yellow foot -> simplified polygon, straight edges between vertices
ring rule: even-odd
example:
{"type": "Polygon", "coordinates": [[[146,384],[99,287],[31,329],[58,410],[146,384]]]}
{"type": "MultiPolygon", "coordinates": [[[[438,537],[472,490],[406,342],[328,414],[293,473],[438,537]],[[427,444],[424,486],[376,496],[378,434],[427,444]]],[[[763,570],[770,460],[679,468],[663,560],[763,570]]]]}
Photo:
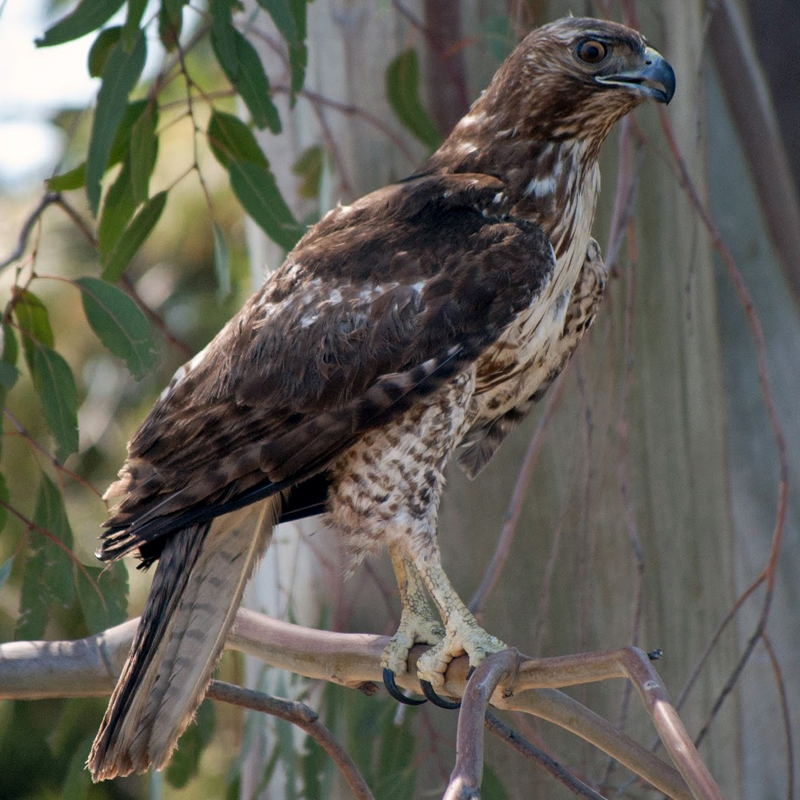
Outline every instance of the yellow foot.
{"type": "Polygon", "coordinates": [[[506,645],[480,627],[470,612],[462,606],[461,608],[451,608],[447,622],[445,636],[434,646],[420,657],[417,663],[417,671],[419,679],[429,681],[435,690],[444,687],[444,675],[451,660],[465,653],[469,656],[470,667],[477,667],[488,655],[506,649],[506,645]]]}
{"type": "Polygon", "coordinates": [[[436,621],[431,614],[416,614],[404,611],[397,631],[384,651],[381,662],[382,668],[388,668],[396,675],[401,675],[407,672],[407,662],[410,651],[414,644],[421,644],[436,645],[445,635],[445,629],[440,622],[436,621]]]}

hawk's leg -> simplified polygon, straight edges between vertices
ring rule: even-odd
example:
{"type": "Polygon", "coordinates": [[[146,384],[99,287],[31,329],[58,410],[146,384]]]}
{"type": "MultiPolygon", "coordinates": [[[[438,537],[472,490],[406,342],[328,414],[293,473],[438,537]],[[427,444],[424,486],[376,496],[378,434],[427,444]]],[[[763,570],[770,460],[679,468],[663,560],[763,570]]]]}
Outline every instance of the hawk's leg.
{"type": "Polygon", "coordinates": [[[409,652],[413,645],[418,643],[436,645],[445,635],[445,629],[432,612],[423,580],[409,557],[398,546],[390,546],[389,551],[399,588],[402,607],[400,623],[398,629],[383,654],[381,666],[392,671],[396,675],[407,672],[407,660],[409,652]]]}
{"type": "Polygon", "coordinates": [[[419,679],[428,681],[435,689],[443,686],[445,673],[451,660],[464,653],[468,654],[470,666],[474,667],[481,663],[487,655],[507,649],[504,643],[481,628],[470,611],[466,607],[452,586],[441,565],[438,550],[424,558],[414,562],[440,613],[445,626],[445,636],[416,662],[419,679]]]}

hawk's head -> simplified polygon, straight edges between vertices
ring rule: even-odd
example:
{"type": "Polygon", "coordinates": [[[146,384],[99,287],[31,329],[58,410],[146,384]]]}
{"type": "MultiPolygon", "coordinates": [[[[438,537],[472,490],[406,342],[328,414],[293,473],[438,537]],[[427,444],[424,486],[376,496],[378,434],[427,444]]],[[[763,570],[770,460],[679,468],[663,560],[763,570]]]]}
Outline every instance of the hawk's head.
{"type": "Polygon", "coordinates": [[[675,76],[671,66],[637,31],[613,22],[582,18],[566,18],[534,30],[517,47],[498,72],[484,97],[486,111],[490,114],[504,107],[507,114],[518,116],[547,138],[604,136],[613,124],[647,98],[668,104],[675,92],[675,76]]]}
{"type": "Polygon", "coordinates": [[[675,92],[675,77],[671,65],[636,31],[614,22],[583,18],[566,18],[533,30],[514,50],[500,68],[486,91],[459,123],[429,165],[454,171],[484,171],[496,174],[492,161],[508,162],[503,169],[511,169],[534,156],[537,148],[548,142],[584,141],[590,146],[584,151],[594,157],[613,124],[647,98],[668,103],[675,92]]]}

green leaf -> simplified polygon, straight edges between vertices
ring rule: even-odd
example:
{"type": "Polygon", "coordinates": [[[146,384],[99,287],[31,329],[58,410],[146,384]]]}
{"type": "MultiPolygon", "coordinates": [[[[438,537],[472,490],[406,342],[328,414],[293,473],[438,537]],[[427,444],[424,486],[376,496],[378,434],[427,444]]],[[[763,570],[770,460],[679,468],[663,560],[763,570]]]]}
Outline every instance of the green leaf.
{"type": "Polygon", "coordinates": [[[30,554],[26,563],[21,595],[21,611],[16,633],[17,638],[36,639],[42,636],[47,620],[49,607],[55,605],[68,606],[75,596],[74,564],[69,552],[73,545],[73,539],[60,491],[43,473],[33,519],[38,527],[49,533],[34,531],[31,539],[30,554]],[[62,546],[52,540],[58,540],[62,546]]]}
{"type": "Polygon", "coordinates": [[[436,127],[421,102],[419,95],[419,67],[417,53],[413,48],[409,48],[398,56],[388,65],[385,76],[387,98],[393,110],[405,127],[415,136],[432,150],[436,150],[442,139],[436,127]]]}
{"type": "Polygon", "coordinates": [[[297,39],[290,44],[289,49],[291,78],[292,100],[294,102],[294,93],[299,92],[302,88],[305,78],[308,57],[308,53],[305,41],[307,33],[307,0],[289,0],[292,10],[297,30],[297,39]]]}
{"type": "MultiPolygon", "coordinates": [[[[15,299],[14,312],[19,326],[29,333],[33,338],[45,345],[50,347],[54,346],[54,338],[47,310],[41,300],[28,289],[21,291],[15,299]]],[[[29,337],[24,337],[23,342],[29,341],[29,337]]]]}
{"type": "MultiPolygon", "coordinates": [[[[16,337],[13,329],[8,323],[0,328],[0,363],[4,377],[4,382],[0,383],[0,408],[4,407],[8,392],[14,385],[7,385],[12,376],[11,369],[18,375],[18,371],[16,365],[18,358],[18,347],[16,337]]],[[[0,435],[0,452],[2,449],[4,439],[0,435]]],[[[0,426],[0,433],[3,427],[0,426]]]]}
{"type": "Polygon", "coordinates": [[[85,800],[85,798],[94,796],[92,792],[92,783],[90,774],[86,768],[86,764],[93,741],[94,736],[87,736],[78,746],[70,759],[66,775],[59,795],[62,800],[85,800]]]}
{"type": "Polygon", "coordinates": [[[0,357],[6,364],[16,365],[18,358],[18,346],[16,336],[13,329],[9,324],[5,324],[0,329],[0,357]]]}
{"type": "MultiPolygon", "coordinates": [[[[112,145],[106,170],[110,168],[123,160],[129,154],[132,127],[140,117],[148,106],[148,100],[137,100],[128,104],[118,128],[112,145]]],[[[86,161],[71,170],[48,180],[48,186],[51,191],[64,191],[80,188],[86,184],[86,161]]]]}
{"type": "Polygon", "coordinates": [[[88,71],[90,76],[96,78],[101,76],[110,52],[120,39],[122,32],[122,26],[114,26],[100,31],[88,54],[88,71]]]}
{"type": "Polygon", "coordinates": [[[257,0],[259,5],[269,13],[276,27],[287,42],[292,42],[297,40],[299,36],[293,12],[290,4],[288,0],[257,0]]]}
{"type": "Polygon", "coordinates": [[[48,190],[54,192],[58,192],[72,190],[80,188],[85,185],[85,178],[86,164],[84,162],[73,169],[55,176],[47,180],[48,190]]]}
{"type": "Polygon", "coordinates": [[[38,640],[43,636],[48,618],[46,590],[48,585],[42,579],[47,567],[43,550],[40,545],[31,552],[26,562],[20,594],[20,608],[14,637],[19,640],[38,640]]]}
{"type": "Polygon", "coordinates": [[[13,388],[19,376],[19,370],[14,366],[3,361],[0,361],[0,386],[6,390],[13,388]]]}
{"type": "Polygon", "coordinates": [[[104,567],[84,566],[85,572],[81,569],[75,571],[78,597],[88,629],[92,633],[98,633],[125,620],[127,611],[128,581],[127,569],[122,561],[118,561],[104,567]]]}
{"type": "Polygon", "coordinates": [[[235,83],[238,78],[239,68],[235,36],[235,29],[232,22],[232,11],[230,3],[217,0],[211,3],[212,18],[211,37],[212,48],[219,63],[231,82],[235,83]]]}
{"type": "Polygon", "coordinates": [[[508,56],[515,44],[515,36],[512,18],[507,14],[498,13],[488,17],[483,24],[484,36],[488,49],[495,61],[499,64],[508,56]]]}
{"type": "Polygon", "coordinates": [[[106,260],[102,276],[104,280],[114,283],[121,277],[129,263],[158,222],[167,199],[167,192],[163,191],[155,195],[143,206],[125,230],[114,249],[106,260]]]}
{"type": "Polygon", "coordinates": [[[292,173],[302,178],[300,185],[297,190],[300,197],[306,199],[317,199],[319,195],[323,169],[324,151],[320,146],[315,145],[306,149],[291,168],[292,173]]]}
{"type": "Polygon", "coordinates": [[[82,0],[73,11],[50,27],[43,36],[35,42],[38,47],[43,47],[61,44],[81,37],[103,26],[122,5],[124,0],[82,0]]]}
{"type": "Polygon", "coordinates": [[[26,333],[22,338],[24,353],[30,370],[33,371],[36,346],[37,342],[49,347],[54,347],[54,338],[46,307],[38,297],[28,290],[21,290],[15,301],[14,312],[17,323],[26,333]]]}
{"type": "Polygon", "coordinates": [[[101,180],[106,170],[117,130],[128,106],[128,96],[137,83],[143,69],[146,58],[146,46],[144,34],[140,32],[131,53],[126,52],[122,40],[113,46],[106,60],[102,75],[102,82],[98,95],[88,151],[86,178],[88,200],[93,214],[97,213],[101,192],[101,180]]]}
{"type": "Polygon", "coordinates": [[[173,753],[166,770],[166,778],[169,784],[177,788],[183,788],[197,772],[202,753],[212,737],[215,724],[215,716],[213,704],[206,700],[199,707],[194,722],[181,737],[181,746],[173,753]]]}
{"type": "Polygon", "coordinates": [[[15,367],[18,356],[18,349],[15,335],[11,326],[5,325],[0,330],[1,341],[0,350],[0,406],[4,404],[5,398],[5,393],[14,386],[19,376],[19,370],[15,367]]]}
{"type": "Polygon", "coordinates": [[[106,170],[115,165],[125,160],[129,154],[132,131],[134,126],[149,106],[149,100],[142,99],[130,102],[124,112],[113,141],[106,170]]]}
{"type": "MultiPolygon", "coordinates": [[[[0,533],[4,529],[7,522],[7,511],[6,506],[9,502],[10,498],[4,476],[0,473],[0,499],[4,505],[0,505],[0,533]]],[[[13,556],[0,567],[0,589],[6,580],[11,569],[11,565],[13,560],[13,556]],[[4,572],[7,568],[7,572],[4,572]]]]}
{"type": "Polygon", "coordinates": [[[52,536],[63,544],[63,549],[48,538],[44,538],[47,547],[52,548],[54,552],[63,556],[68,567],[61,576],[51,575],[50,585],[53,598],[58,600],[66,607],[74,597],[74,584],[72,579],[73,561],[66,551],[71,551],[73,544],[73,536],[61,493],[56,485],[43,473],[41,477],[41,483],[34,513],[34,522],[41,528],[50,532],[52,536]]]}
{"type": "Polygon", "coordinates": [[[261,129],[267,126],[275,133],[281,132],[281,124],[277,109],[271,101],[269,82],[257,52],[246,38],[228,22],[217,22],[216,14],[212,26],[212,43],[219,62],[230,81],[235,87],[251,114],[254,124],[261,129]]]}
{"type": "Polygon", "coordinates": [[[77,409],[78,405],[76,384],[71,370],[67,363],[57,352],[37,342],[34,346],[31,369],[34,386],[42,404],[45,419],[57,443],[56,456],[62,462],[78,448],[77,409]]]}
{"type": "Polygon", "coordinates": [[[137,38],[140,32],[140,23],[147,4],[147,0],[128,0],[128,10],[125,23],[123,29],[123,38],[125,50],[130,53],[136,44],[137,38]]]}
{"type": "Polygon", "coordinates": [[[74,280],[76,284],[81,290],[85,314],[92,328],[106,347],[113,353],[123,359],[134,378],[139,379],[150,372],[156,364],[157,356],[156,348],[150,323],[134,301],[124,292],[109,283],[93,277],[85,277],[74,280]]]}
{"type": "Polygon", "coordinates": [[[269,165],[250,128],[235,115],[215,110],[211,116],[207,131],[207,135],[210,148],[220,164],[227,169],[231,158],[240,161],[248,161],[267,169],[269,165]]]}
{"type": "Polygon", "coordinates": [[[228,166],[232,189],[244,208],[251,217],[272,239],[286,250],[291,250],[303,234],[303,230],[286,204],[278,188],[272,173],[255,164],[231,159],[228,166]]]}
{"type": "Polygon", "coordinates": [[[501,782],[499,777],[488,765],[484,765],[484,770],[481,785],[481,797],[485,800],[509,800],[509,794],[501,782]]]}
{"type": "Polygon", "coordinates": [[[149,181],[155,166],[158,150],[159,141],[156,133],[159,117],[158,110],[155,104],[149,104],[145,110],[132,127],[130,145],[130,157],[133,197],[137,204],[147,201],[149,194],[149,181]]]}
{"type": "Polygon", "coordinates": [[[106,262],[112,253],[136,209],[137,204],[134,198],[131,165],[127,159],[116,179],[107,192],[105,196],[98,227],[98,249],[102,262],[106,262]]]}
{"type": "MultiPolygon", "coordinates": [[[[0,567],[0,590],[8,579],[10,575],[13,566],[14,556],[10,556],[0,567]]],[[[2,510],[5,512],[5,509],[2,510]]]]}
{"type": "Polygon", "coordinates": [[[225,299],[230,294],[231,288],[231,282],[229,256],[228,246],[224,234],[218,224],[215,221],[213,225],[214,245],[214,254],[215,272],[217,280],[217,296],[220,301],[225,299]]]}
{"type": "Polygon", "coordinates": [[[259,5],[269,13],[275,25],[285,40],[289,51],[292,95],[301,89],[304,81],[307,62],[307,49],[305,44],[306,30],[306,14],[307,4],[306,0],[258,0],[259,5]]]}
{"type": "Polygon", "coordinates": [[[185,0],[162,0],[159,12],[158,22],[159,38],[167,51],[172,52],[178,44],[182,30],[182,24],[183,18],[182,13],[185,0]]]}

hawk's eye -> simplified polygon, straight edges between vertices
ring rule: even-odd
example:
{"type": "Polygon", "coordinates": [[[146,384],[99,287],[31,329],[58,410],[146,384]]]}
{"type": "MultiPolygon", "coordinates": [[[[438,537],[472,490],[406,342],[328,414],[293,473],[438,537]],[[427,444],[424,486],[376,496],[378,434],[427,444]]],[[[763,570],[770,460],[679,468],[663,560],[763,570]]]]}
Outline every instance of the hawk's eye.
{"type": "Polygon", "coordinates": [[[578,44],[575,52],[579,59],[590,64],[596,64],[604,60],[608,51],[606,45],[597,40],[588,39],[583,41],[578,44]]]}

